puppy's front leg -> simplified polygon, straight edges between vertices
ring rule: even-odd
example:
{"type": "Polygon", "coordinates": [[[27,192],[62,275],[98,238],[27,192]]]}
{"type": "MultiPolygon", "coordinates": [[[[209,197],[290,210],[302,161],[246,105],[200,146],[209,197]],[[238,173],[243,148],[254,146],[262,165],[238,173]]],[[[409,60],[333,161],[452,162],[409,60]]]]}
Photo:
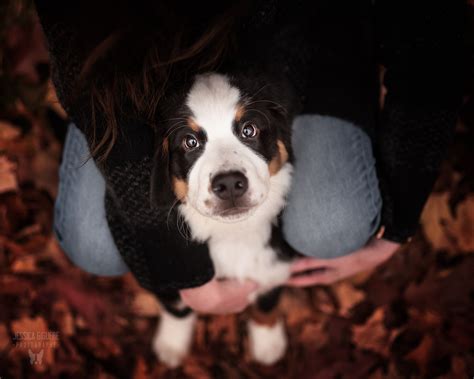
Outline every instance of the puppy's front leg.
{"type": "Polygon", "coordinates": [[[175,301],[171,304],[168,300],[164,300],[160,297],[161,302],[165,309],[162,310],[159,324],[153,340],[153,349],[159,360],[168,366],[174,368],[180,365],[185,357],[189,352],[192,341],[194,328],[196,319],[196,315],[179,300],[175,301]]]}
{"type": "Polygon", "coordinates": [[[277,288],[259,297],[256,304],[251,307],[248,325],[249,340],[252,357],[258,362],[267,365],[271,365],[275,363],[284,356],[287,346],[287,338],[283,319],[280,315],[277,308],[281,290],[281,288],[277,288]]]}

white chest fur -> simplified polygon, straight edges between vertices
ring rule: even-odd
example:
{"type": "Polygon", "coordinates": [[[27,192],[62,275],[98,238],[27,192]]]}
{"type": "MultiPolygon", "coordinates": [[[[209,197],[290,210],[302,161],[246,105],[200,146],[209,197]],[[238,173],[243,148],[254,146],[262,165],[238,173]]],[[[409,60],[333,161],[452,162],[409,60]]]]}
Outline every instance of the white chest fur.
{"type": "Polygon", "coordinates": [[[180,205],[180,211],[190,228],[192,239],[201,242],[207,242],[210,250],[211,257],[215,266],[216,276],[221,278],[252,279],[261,284],[263,290],[284,283],[289,276],[289,264],[278,260],[276,253],[269,244],[271,235],[272,226],[285,204],[286,196],[290,186],[292,167],[288,162],[278,173],[270,178],[270,190],[266,199],[254,212],[251,216],[241,222],[226,223],[209,218],[202,215],[189,205],[185,204],[180,205]]]}

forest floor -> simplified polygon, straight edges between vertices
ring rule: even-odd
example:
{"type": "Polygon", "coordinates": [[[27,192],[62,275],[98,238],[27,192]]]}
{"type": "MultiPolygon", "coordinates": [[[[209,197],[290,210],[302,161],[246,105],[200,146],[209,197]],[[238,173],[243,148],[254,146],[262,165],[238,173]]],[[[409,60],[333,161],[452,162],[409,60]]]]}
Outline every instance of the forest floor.
{"type": "Polygon", "coordinates": [[[280,306],[286,318],[290,346],[284,359],[273,367],[264,367],[250,361],[243,315],[199,317],[191,354],[180,369],[171,370],[159,364],[151,349],[151,341],[160,313],[159,305],[151,294],[140,288],[130,274],[116,278],[102,278],[83,272],[68,260],[52,234],[53,205],[57,193],[58,169],[67,122],[65,114],[58,104],[49,78],[47,55],[42,44],[41,33],[27,9],[10,10],[8,27],[2,28],[3,58],[8,64],[8,70],[0,72],[0,378],[232,378],[309,378],[472,378],[474,373],[474,107],[472,102],[466,105],[437,182],[422,215],[420,228],[415,237],[382,266],[330,286],[319,286],[309,289],[286,289],[280,306]]]}

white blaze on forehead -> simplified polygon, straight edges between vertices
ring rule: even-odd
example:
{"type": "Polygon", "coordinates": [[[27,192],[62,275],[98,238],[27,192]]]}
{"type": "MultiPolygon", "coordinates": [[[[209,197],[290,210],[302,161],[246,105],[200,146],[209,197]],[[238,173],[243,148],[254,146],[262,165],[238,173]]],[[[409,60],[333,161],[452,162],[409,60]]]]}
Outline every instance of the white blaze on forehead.
{"type": "Polygon", "coordinates": [[[232,86],[226,76],[219,74],[212,73],[198,76],[188,95],[186,103],[193,115],[195,122],[207,132],[208,139],[225,136],[232,132],[232,124],[234,119],[240,97],[240,92],[237,88],[232,86]]]}

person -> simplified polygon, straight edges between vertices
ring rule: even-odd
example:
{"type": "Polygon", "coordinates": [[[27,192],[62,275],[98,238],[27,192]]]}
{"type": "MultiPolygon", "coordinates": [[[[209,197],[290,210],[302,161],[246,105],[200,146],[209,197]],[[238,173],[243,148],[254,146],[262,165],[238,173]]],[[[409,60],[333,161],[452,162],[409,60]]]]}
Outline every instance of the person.
{"type": "Polygon", "coordinates": [[[462,2],[405,4],[395,1],[296,1],[280,0],[191,4],[183,1],[79,1],[61,2],[36,0],[37,11],[46,36],[51,57],[53,78],[60,100],[73,122],[69,127],[60,170],[60,186],[55,208],[55,231],[61,246],[72,261],[85,270],[100,275],[120,275],[130,270],[144,288],[159,294],[178,290],[186,304],[197,311],[212,313],[238,312],[247,306],[249,293],[255,290],[255,282],[216,281],[206,246],[176,237],[177,214],[152,207],[149,200],[149,183],[154,145],[153,130],[159,126],[159,106],[162,96],[172,96],[173,88],[198,73],[222,69],[230,61],[250,67],[257,62],[288,76],[304,106],[294,122],[292,140],[295,156],[295,173],[287,206],[282,216],[284,239],[306,257],[294,262],[288,285],[303,286],[333,282],[383,262],[415,233],[420,213],[432,187],[456,121],[456,115],[462,100],[461,78],[462,2]],[[385,68],[383,83],[387,90],[382,110],[379,106],[379,64],[385,68]],[[315,268],[325,268],[306,275],[298,275],[315,268]]]}

